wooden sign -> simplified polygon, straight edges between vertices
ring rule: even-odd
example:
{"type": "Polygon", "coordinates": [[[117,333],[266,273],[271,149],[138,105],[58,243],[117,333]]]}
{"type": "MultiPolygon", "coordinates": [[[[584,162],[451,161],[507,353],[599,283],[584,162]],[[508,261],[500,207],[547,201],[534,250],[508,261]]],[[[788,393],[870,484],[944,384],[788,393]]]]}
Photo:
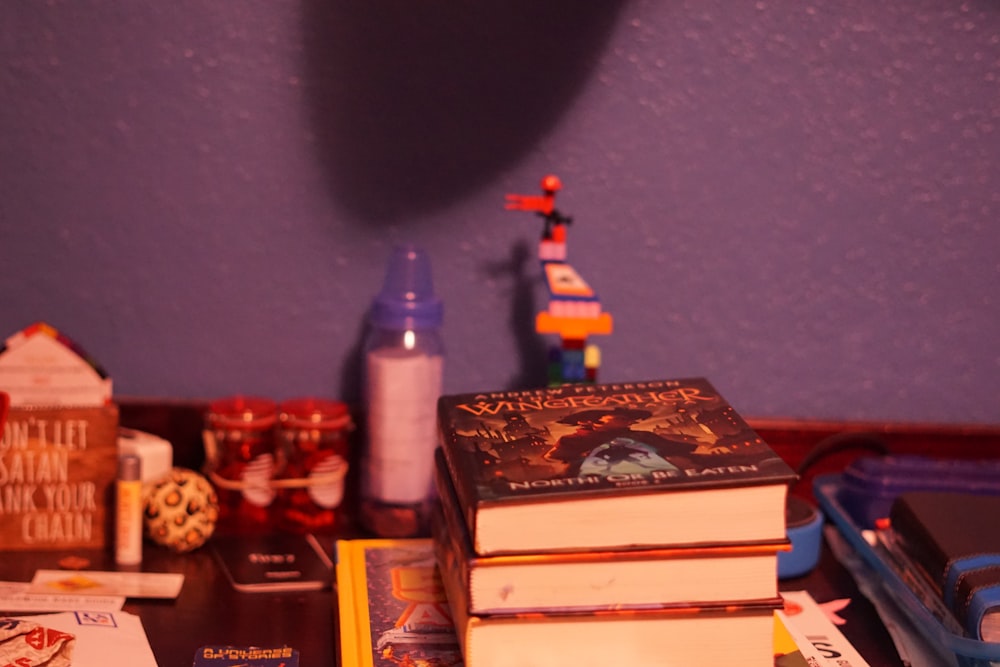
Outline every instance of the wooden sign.
{"type": "Polygon", "coordinates": [[[0,550],[46,550],[76,548],[100,548],[110,543],[114,486],[117,470],[118,406],[108,405],[103,407],[80,408],[59,407],[53,408],[11,407],[0,441],[0,550]]]}

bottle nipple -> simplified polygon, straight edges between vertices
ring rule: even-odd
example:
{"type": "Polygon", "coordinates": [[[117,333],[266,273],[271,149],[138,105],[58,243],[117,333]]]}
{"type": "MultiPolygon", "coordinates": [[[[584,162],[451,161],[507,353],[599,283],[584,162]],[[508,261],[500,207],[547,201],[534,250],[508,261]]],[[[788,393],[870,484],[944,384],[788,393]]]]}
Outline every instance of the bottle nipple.
{"type": "Polygon", "coordinates": [[[443,306],[440,298],[435,294],[430,261],[426,252],[412,245],[402,245],[394,248],[388,262],[382,287],[374,301],[371,316],[373,324],[390,328],[417,329],[435,328],[441,325],[443,317],[443,306]]]}

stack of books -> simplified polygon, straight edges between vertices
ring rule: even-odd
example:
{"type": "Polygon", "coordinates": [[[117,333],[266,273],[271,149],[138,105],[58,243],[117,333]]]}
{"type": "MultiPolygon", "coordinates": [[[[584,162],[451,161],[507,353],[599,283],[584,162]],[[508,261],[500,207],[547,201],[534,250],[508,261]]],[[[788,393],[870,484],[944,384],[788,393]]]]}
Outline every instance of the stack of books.
{"type": "Polygon", "coordinates": [[[619,664],[693,667],[726,664],[773,666],[773,613],[781,604],[777,584],[777,553],[786,548],[785,505],[788,486],[796,476],[704,378],[615,384],[584,384],[526,391],[445,396],[439,400],[440,447],[436,454],[436,485],[440,501],[433,523],[433,547],[467,667],[574,666],[619,664]]]}
{"type": "MultiPolygon", "coordinates": [[[[392,667],[397,666],[462,667],[463,658],[442,586],[431,540],[420,538],[399,539],[353,539],[337,541],[337,613],[338,665],[358,667],[392,667]]],[[[782,591],[784,607],[775,614],[773,634],[773,667],[870,667],[831,619],[836,616],[828,609],[822,609],[807,591],[782,591]]],[[[591,642],[615,643],[617,637],[593,636],[591,642]]],[[[675,665],[679,663],[666,656],[659,664],[675,665]]],[[[723,664],[743,665],[738,659],[723,664]]]]}

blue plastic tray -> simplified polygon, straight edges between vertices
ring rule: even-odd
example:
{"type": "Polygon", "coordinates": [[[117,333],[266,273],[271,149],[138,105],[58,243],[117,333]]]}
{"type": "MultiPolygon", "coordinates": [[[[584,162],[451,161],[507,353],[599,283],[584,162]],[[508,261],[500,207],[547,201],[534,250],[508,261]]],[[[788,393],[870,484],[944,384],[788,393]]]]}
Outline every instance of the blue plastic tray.
{"type": "Polygon", "coordinates": [[[835,525],[846,540],[881,579],[884,588],[897,605],[917,628],[923,631],[925,637],[954,655],[961,667],[990,667],[991,663],[1000,663],[1000,643],[978,641],[952,632],[925,605],[882,556],[879,548],[871,545],[865,538],[862,531],[870,526],[865,526],[863,517],[853,516],[847,509],[841,498],[844,488],[843,474],[829,474],[815,477],[813,484],[814,496],[829,520],[835,525]]]}

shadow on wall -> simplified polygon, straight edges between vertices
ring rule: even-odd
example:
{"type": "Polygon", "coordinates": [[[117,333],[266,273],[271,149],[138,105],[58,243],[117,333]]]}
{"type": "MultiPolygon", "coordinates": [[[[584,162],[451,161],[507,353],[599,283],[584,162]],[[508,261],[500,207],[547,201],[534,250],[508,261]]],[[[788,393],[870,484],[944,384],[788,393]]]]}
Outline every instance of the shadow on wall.
{"type": "Polygon", "coordinates": [[[613,30],[624,0],[588,3],[571,0],[511,0],[501,3],[428,3],[405,0],[354,2],[347,0],[304,0],[303,21],[307,101],[320,155],[339,203],[365,222],[387,224],[446,205],[491,180],[502,169],[536,146],[540,138],[553,127],[587,80],[613,30]]]}
{"type": "Polygon", "coordinates": [[[540,276],[533,270],[537,262],[534,250],[527,242],[521,241],[512,246],[509,259],[504,262],[497,262],[488,266],[485,273],[503,285],[509,283],[510,287],[503,287],[510,292],[510,307],[508,319],[509,330],[515,342],[518,359],[517,374],[509,380],[505,388],[509,390],[521,390],[544,387],[548,384],[548,371],[547,367],[549,344],[543,336],[537,333],[534,325],[537,309],[535,296],[537,287],[540,283],[540,276]]]}

